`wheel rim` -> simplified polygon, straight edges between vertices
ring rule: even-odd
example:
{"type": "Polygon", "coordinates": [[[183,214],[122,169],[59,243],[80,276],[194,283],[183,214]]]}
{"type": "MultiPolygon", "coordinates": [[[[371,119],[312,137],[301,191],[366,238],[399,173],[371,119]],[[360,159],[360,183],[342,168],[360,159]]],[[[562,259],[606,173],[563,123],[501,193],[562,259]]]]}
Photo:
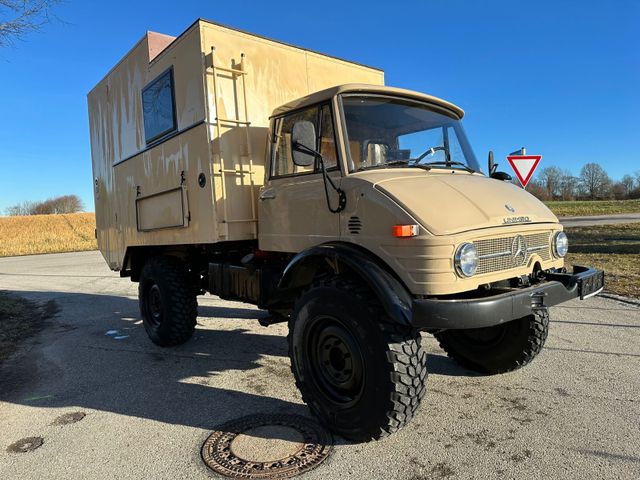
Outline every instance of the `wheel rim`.
{"type": "Polygon", "coordinates": [[[149,315],[148,321],[154,326],[159,326],[161,322],[162,316],[162,298],[160,290],[157,284],[153,284],[149,289],[147,297],[147,307],[149,315]]]}
{"type": "Polygon", "coordinates": [[[312,324],[309,332],[307,350],[310,354],[310,368],[314,382],[325,397],[333,403],[341,407],[348,407],[358,402],[364,389],[365,367],[361,350],[358,341],[352,332],[338,319],[331,317],[318,317],[312,324]]]}

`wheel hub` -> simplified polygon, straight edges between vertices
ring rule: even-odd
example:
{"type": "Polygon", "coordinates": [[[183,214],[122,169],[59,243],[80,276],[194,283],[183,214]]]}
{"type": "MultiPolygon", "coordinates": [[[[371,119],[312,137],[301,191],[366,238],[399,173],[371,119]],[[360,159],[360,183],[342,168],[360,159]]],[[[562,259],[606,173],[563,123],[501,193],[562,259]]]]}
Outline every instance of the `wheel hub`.
{"type": "Polygon", "coordinates": [[[312,363],[316,379],[323,392],[334,401],[341,404],[354,403],[359,397],[362,390],[364,378],[364,366],[358,344],[351,333],[341,325],[336,322],[329,322],[329,325],[317,325],[314,333],[311,337],[311,350],[315,353],[312,363]]]}
{"type": "Polygon", "coordinates": [[[353,375],[353,365],[351,353],[348,346],[339,338],[332,336],[327,336],[320,346],[320,356],[322,363],[326,369],[326,372],[337,382],[345,382],[353,375]]]}
{"type": "Polygon", "coordinates": [[[151,318],[156,325],[160,323],[162,312],[162,298],[160,290],[157,284],[153,284],[149,290],[148,298],[148,302],[149,312],[151,314],[151,318]]]}

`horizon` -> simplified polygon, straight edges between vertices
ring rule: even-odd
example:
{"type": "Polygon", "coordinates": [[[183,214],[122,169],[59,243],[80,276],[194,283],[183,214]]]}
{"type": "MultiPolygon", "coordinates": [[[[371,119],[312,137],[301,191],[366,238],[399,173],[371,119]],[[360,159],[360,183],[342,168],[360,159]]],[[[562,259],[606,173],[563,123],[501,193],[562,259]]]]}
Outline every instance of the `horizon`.
{"type": "Polygon", "coordinates": [[[556,166],[578,176],[584,163],[599,163],[615,181],[640,170],[640,138],[634,130],[640,111],[640,52],[631,48],[635,40],[635,26],[640,18],[640,5],[622,1],[610,6],[544,2],[516,7],[506,1],[472,6],[461,2],[411,6],[415,14],[405,17],[406,10],[393,10],[382,18],[375,9],[359,8],[358,3],[340,5],[340,17],[327,7],[323,22],[295,22],[302,12],[255,3],[248,17],[246,4],[217,7],[186,0],[177,12],[171,2],[155,2],[152,17],[143,5],[126,3],[127,19],[120,17],[122,1],[95,7],[68,0],[53,11],[60,20],[0,51],[0,86],[3,92],[1,110],[12,114],[0,117],[0,161],[5,174],[0,177],[0,211],[23,201],[41,201],[64,194],[80,196],[87,212],[94,209],[86,95],[148,30],[178,37],[196,18],[205,18],[242,30],[383,69],[387,85],[417,90],[449,100],[466,110],[464,125],[479,163],[485,168],[488,150],[493,150],[502,170],[511,171],[505,156],[523,146],[529,154],[543,155],[536,174],[546,167],[556,166]],[[455,29],[447,22],[426,22],[427,17],[455,19],[455,29]]]}

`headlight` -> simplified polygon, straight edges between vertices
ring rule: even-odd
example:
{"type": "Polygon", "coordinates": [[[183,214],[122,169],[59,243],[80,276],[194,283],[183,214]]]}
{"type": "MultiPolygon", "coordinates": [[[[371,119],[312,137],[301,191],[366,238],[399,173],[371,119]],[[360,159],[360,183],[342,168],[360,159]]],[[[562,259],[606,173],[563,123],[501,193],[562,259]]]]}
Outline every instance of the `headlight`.
{"type": "Polygon", "coordinates": [[[563,257],[567,254],[568,250],[568,240],[567,236],[564,232],[560,231],[561,232],[556,233],[554,237],[553,246],[554,253],[556,257],[563,257]]]}
{"type": "Polygon", "coordinates": [[[463,243],[458,248],[455,255],[455,264],[456,270],[460,276],[470,277],[475,274],[478,264],[478,257],[476,247],[471,243],[463,243]]]}

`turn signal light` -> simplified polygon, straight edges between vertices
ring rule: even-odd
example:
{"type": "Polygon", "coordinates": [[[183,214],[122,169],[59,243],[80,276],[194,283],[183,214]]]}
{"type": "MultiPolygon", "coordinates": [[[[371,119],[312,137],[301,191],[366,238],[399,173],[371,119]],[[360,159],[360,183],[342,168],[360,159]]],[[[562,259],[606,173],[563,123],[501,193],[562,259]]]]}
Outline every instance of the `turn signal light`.
{"type": "Polygon", "coordinates": [[[406,237],[411,237],[419,235],[419,226],[414,224],[415,225],[393,225],[392,230],[393,236],[401,238],[406,237]]]}

